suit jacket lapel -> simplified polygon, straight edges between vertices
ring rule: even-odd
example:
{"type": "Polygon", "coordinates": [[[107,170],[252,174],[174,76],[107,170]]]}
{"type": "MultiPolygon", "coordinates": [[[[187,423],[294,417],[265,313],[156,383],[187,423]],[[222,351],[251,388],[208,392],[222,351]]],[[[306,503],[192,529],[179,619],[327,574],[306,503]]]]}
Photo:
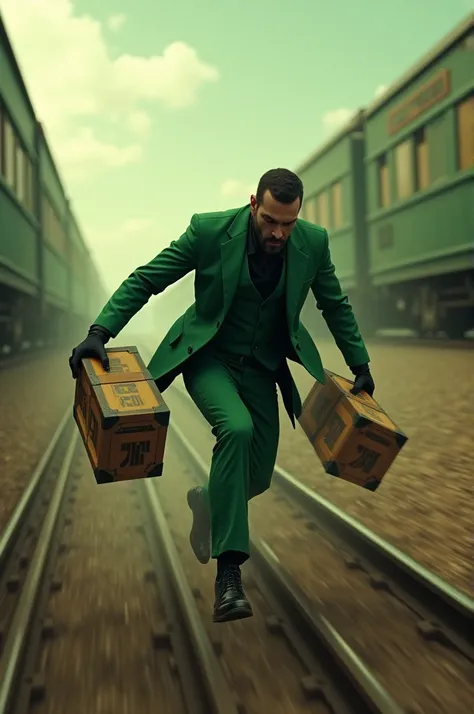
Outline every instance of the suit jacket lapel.
{"type": "MultiPolygon", "coordinates": [[[[238,213],[228,230],[228,239],[221,244],[221,261],[224,301],[224,316],[227,312],[233,299],[239,282],[242,263],[246,251],[248,224],[250,213],[249,203],[238,213]]],[[[293,325],[296,316],[299,299],[307,271],[308,256],[306,252],[306,245],[297,225],[287,243],[286,272],[286,309],[289,329],[293,329],[293,325]]]]}
{"type": "Polygon", "coordinates": [[[288,324],[290,331],[294,328],[294,324],[296,316],[300,296],[306,276],[307,270],[308,256],[305,249],[306,245],[297,227],[296,226],[287,244],[287,262],[286,285],[286,308],[288,324]]]}
{"type": "Polygon", "coordinates": [[[248,224],[250,213],[249,204],[238,213],[228,230],[228,239],[221,244],[221,265],[223,285],[224,305],[224,315],[227,313],[235,293],[240,277],[242,262],[246,251],[248,224]]]}

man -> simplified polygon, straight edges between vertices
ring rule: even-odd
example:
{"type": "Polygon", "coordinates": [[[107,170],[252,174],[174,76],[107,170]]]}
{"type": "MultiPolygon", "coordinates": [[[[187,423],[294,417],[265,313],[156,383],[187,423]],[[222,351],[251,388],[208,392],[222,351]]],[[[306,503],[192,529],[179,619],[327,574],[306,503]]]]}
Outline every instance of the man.
{"type": "Polygon", "coordinates": [[[151,296],[160,292],[195,269],[195,303],[173,324],[148,366],[162,393],[181,372],[189,394],[210,425],[216,439],[208,485],[191,489],[186,496],[194,518],[189,540],[199,561],[206,564],[211,556],[217,559],[213,621],[220,622],[251,616],[253,611],[242,587],[240,567],[249,555],[248,500],[269,489],[279,441],[279,421],[276,384],[280,386],[284,405],[294,427],[301,412],[301,402],[287,363],[287,358],[302,364],[315,379],[325,382],[321,360],[314,343],[298,318],[308,293],[311,289],[337,344],[356,378],[354,388],[373,394],[374,385],[368,366],[369,358],[348,300],[342,293],[330,256],[327,230],[298,218],[303,198],[303,184],[293,172],[277,168],[262,175],[256,193],[245,207],[217,213],[195,214],[185,233],[146,265],[135,270],[116,291],[97,318],[85,341],[75,348],[69,361],[75,378],[82,358],[94,355],[109,365],[104,346],[110,337],[115,337],[151,296]]]}

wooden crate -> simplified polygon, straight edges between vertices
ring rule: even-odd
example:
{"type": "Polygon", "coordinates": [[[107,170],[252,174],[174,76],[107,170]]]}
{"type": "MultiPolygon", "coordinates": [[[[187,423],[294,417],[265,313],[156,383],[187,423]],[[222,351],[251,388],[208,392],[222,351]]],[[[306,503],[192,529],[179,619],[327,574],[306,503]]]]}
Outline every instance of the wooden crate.
{"type": "Polygon", "coordinates": [[[387,415],[379,404],[365,392],[355,395],[349,394],[355,383],[325,369],[326,385],[316,382],[304,402],[299,422],[313,446],[327,473],[374,491],[377,489],[386,473],[407,440],[406,436],[387,415]]]}
{"type": "Polygon", "coordinates": [[[162,476],[164,452],[170,412],[135,346],[106,348],[109,357],[110,371],[105,371],[98,359],[84,359],[77,380],[73,413],[98,484],[162,476]]]}

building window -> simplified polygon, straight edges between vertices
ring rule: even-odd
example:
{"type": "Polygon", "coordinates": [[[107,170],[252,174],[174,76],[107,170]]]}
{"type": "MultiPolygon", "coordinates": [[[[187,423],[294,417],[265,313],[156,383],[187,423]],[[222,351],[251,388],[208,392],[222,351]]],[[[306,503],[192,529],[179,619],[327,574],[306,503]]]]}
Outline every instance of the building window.
{"type": "Polygon", "coordinates": [[[429,187],[429,162],[428,145],[425,128],[423,128],[415,133],[415,145],[416,167],[416,189],[422,191],[429,187]]]}
{"type": "Polygon", "coordinates": [[[458,146],[458,165],[460,170],[465,170],[474,166],[474,94],[457,106],[457,124],[458,146]]]}
{"type": "Polygon", "coordinates": [[[316,222],[315,200],[313,196],[305,202],[305,220],[306,220],[312,223],[316,222]]]}
{"type": "Polygon", "coordinates": [[[0,174],[8,185],[14,192],[18,200],[25,208],[31,212],[34,210],[34,171],[32,162],[30,156],[23,148],[11,123],[8,118],[5,110],[0,106],[0,174]]]}
{"type": "Polygon", "coordinates": [[[70,264],[74,273],[78,276],[84,276],[84,254],[77,244],[71,241],[70,248],[70,256],[71,260],[70,264]]]}
{"type": "Polygon", "coordinates": [[[447,120],[446,113],[431,121],[427,128],[429,153],[430,159],[430,180],[432,184],[446,177],[448,173],[449,159],[448,147],[447,120]]]}
{"type": "Polygon", "coordinates": [[[15,189],[15,144],[16,144],[14,131],[12,126],[8,119],[4,116],[3,122],[4,130],[4,177],[7,184],[11,189],[15,189]]]}
{"type": "Polygon", "coordinates": [[[16,163],[15,186],[15,192],[20,202],[26,207],[26,156],[18,142],[16,148],[16,163]]]}
{"type": "Polygon", "coordinates": [[[26,154],[25,161],[26,159],[25,168],[25,182],[26,198],[25,205],[27,209],[32,213],[37,213],[34,204],[34,169],[33,164],[29,156],[26,154]]]}
{"type": "Polygon", "coordinates": [[[46,242],[58,253],[64,256],[66,251],[66,240],[64,228],[52,204],[47,195],[43,193],[42,203],[43,202],[42,210],[43,218],[43,230],[46,242]]]}
{"type": "Polygon", "coordinates": [[[321,226],[328,229],[330,229],[329,218],[328,193],[324,192],[318,195],[317,201],[318,207],[317,206],[318,221],[321,226]]]}
{"type": "Polygon", "coordinates": [[[333,185],[332,190],[332,216],[333,222],[332,227],[335,229],[342,227],[343,223],[342,195],[342,186],[341,182],[338,182],[333,185]]]}
{"type": "Polygon", "coordinates": [[[395,147],[395,163],[396,175],[397,197],[399,199],[403,199],[407,198],[412,194],[414,189],[413,182],[411,140],[407,140],[395,147]]]}
{"type": "Polygon", "coordinates": [[[390,187],[389,172],[386,155],[383,155],[378,158],[377,164],[378,184],[378,202],[380,208],[387,208],[390,203],[390,187]]]}

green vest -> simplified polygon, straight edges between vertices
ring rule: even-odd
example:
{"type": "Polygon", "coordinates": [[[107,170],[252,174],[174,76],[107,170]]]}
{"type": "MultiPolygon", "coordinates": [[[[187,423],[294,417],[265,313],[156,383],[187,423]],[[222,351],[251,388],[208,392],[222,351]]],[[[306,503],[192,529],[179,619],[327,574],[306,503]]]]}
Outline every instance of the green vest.
{"type": "Polygon", "coordinates": [[[247,254],[244,256],[239,283],[232,303],[224,321],[211,343],[216,352],[223,355],[253,356],[270,370],[276,370],[285,358],[288,346],[288,337],[285,296],[286,272],[286,261],[282,270],[279,283],[271,295],[264,299],[254,285],[250,276],[247,254]]]}

